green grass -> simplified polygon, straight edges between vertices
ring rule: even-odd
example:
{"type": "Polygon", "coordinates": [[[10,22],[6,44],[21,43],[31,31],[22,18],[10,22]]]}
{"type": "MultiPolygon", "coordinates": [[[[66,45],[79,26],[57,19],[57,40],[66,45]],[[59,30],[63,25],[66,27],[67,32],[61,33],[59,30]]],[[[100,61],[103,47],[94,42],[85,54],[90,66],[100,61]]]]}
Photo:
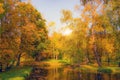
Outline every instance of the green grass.
{"type": "Polygon", "coordinates": [[[97,71],[98,67],[93,66],[89,65],[81,65],[81,67],[79,67],[79,70],[86,73],[89,72],[93,73],[97,73],[97,71]]]}
{"type": "Polygon", "coordinates": [[[83,72],[88,73],[86,72],[95,73],[99,73],[97,72],[104,73],[112,73],[112,74],[116,73],[120,73],[120,67],[112,67],[104,66],[100,68],[100,67],[89,65],[81,65],[81,67],[77,68],[76,69],[83,72]]]}
{"type": "Polygon", "coordinates": [[[18,67],[13,69],[12,69],[9,71],[4,72],[0,73],[0,80],[25,80],[26,77],[28,77],[32,69],[31,67],[18,67]]]}
{"type": "Polygon", "coordinates": [[[106,67],[112,70],[112,73],[120,73],[120,67],[106,67]]]}
{"type": "MultiPolygon", "coordinates": [[[[116,67],[110,66],[111,67],[106,66],[102,66],[101,68],[96,65],[98,64],[91,64],[87,65],[80,65],[80,67],[76,67],[75,70],[77,70],[87,73],[87,72],[94,73],[99,73],[97,72],[106,73],[120,73],[120,67],[116,67]]],[[[64,66],[71,65],[71,63],[65,60],[59,60],[51,59],[49,60],[44,61],[47,62],[51,64],[51,63],[55,64],[56,63],[60,63],[62,65],[66,65],[64,66]]],[[[73,63],[73,65],[74,65],[74,64],[73,63]]]]}
{"type": "Polygon", "coordinates": [[[65,60],[61,60],[49,59],[51,60],[42,61],[44,62],[53,63],[57,63],[63,65],[70,65],[70,62],[69,62],[65,60]]]}

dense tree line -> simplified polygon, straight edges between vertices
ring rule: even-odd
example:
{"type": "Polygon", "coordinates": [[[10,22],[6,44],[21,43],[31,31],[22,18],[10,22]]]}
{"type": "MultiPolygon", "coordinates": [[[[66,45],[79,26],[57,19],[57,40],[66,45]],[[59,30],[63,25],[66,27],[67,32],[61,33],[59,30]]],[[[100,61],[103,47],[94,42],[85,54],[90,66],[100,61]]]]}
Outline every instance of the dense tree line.
{"type": "MultiPolygon", "coordinates": [[[[29,56],[33,58],[37,61],[48,59],[60,59],[67,60],[68,62],[80,64],[96,64],[101,67],[102,66],[107,64],[108,65],[112,64],[112,65],[120,63],[120,8],[120,4],[119,0],[81,0],[81,4],[83,8],[82,11],[80,8],[81,6],[76,9],[81,12],[80,16],[76,17],[73,17],[73,15],[71,11],[67,10],[63,10],[62,13],[61,21],[66,27],[64,28],[68,28],[72,30],[72,33],[69,35],[64,35],[61,33],[54,32],[51,36],[48,37],[48,33],[46,28],[46,24],[40,13],[29,3],[21,2],[21,0],[0,0],[0,66],[5,69],[8,69],[15,65],[18,66],[20,65],[21,57],[25,56],[29,56]]],[[[60,32],[64,31],[62,28],[60,32]]]]}
{"type": "Polygon", "coordinates": [[[77,10],[80,11],[81,11],[80,17],[74,17],[72,16],[72,12],[68,10],[63,10],[63,15],[61,18],[61,22],[67,26],[68,29],[69,27],[72,31],[72,33],[68,36],[63,36],[63,35],[59,33],[55,33],[56,35],[51,36],[53,37],[51,41],[54,41],[54,49],[55,50],[59,51],[53,55],[57,54],[58,57],[62,56],[62,58],[67,60],[73,63],[88,64],[89,64],[93,63],[99,65],[97,66],[110,65],[110,63],[114,65],[115,64],[119,64],[120,60],[120,35],[120,5],[119,7],[120,3],[119,0],[111,0],[113,1],[107,0],[81,0],[82,6],[84,7],[83,10],[79,10],[79,6],[77,10]],[[61,46],[63,47],[58,47],[57,45],[61,46]],[[57,40],[55,41],[53,40],[57,40]],[[57,36],[59,37],[56,37],[57,36]]]}
{"type": "Polygon", "coordinates": [[[45,21],[42,17],[40,13],[29,3],[22,2],[18,0],[1,0],[0,3],[0,65],[6,69],[7,69],[15,65],[19,66],[20,65],[20,61],[22,56],[27,55],[32,56],[34,58],[42,52],[45,44],[46,44],[46,40],[48,39],[46,27],[45,21]]]}

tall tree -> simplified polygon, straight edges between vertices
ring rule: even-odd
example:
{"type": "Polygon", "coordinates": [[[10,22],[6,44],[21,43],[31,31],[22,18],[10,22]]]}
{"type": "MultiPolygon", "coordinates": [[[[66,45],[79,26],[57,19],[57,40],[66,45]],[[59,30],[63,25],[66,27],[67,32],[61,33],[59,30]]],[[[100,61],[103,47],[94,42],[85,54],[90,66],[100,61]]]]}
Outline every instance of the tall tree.
{"type": "Polygon", "coordinates": [[[1,19],[1,26],[2,31],[0,39],[0,58],[2,61],[3,59],[6,64],[7,65],[11,64],[11,60],[13,65],[16,60],[17,65],[21,64],[20,63],[20,60],[23,53],[31,54],[32,53],[36,50],[37,50],[37,47],[35,47],[41,44],[39,43],[45,43],[45,41],[43,41],[47,39],[47,31],[45,27],[45,21],[41,16],[41,15],[32,5],[28,3],[20,2],[17,0],[11,0],[4,2],[5,4],[5,13],[1,19]],[[37,42],[39,42],[38,44],[34,44],[37,42]]]}

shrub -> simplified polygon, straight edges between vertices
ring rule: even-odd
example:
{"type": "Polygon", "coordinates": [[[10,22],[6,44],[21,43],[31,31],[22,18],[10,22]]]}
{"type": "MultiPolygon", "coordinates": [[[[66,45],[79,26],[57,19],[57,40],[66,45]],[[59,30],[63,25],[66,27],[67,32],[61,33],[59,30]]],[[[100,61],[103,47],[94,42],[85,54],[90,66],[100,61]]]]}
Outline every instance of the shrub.
{"type": "Polygon", "coordinates": [[[112,73],[112,70],[108,68],[98,68],[98,70],[96,71],[103,73],[112,73]]]}
{"type": "Polygon", "coordinates": [[[64,60],[59,60],[59,63],[61,63],[65,65],[70,65],[70,63],[68,61],[64,60]]]}

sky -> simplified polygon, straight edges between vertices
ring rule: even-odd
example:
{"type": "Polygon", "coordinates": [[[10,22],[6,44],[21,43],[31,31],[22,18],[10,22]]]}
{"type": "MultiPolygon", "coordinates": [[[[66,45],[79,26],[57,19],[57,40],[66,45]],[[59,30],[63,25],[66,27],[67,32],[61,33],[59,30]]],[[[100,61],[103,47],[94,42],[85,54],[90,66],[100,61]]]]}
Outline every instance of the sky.
{"type": "Polygon", "coordinates": [[[63,9],[68,10],[72,10],[70,11],[74,12],[74,15],[78,15],[76,14],[75,13],[75,5],[79,5],[80,1],[81,0],[31,0],[32,5],[42,14],[43,18],[45,18],[47,20],[47,24],[48,23],[52,21],[55,22],[55,28],[56,26],[58,30],[61,26],[62,28],[62,25],[60,21],[60,19],[62,15],[62,13],[61,13],[63,9]]]}

